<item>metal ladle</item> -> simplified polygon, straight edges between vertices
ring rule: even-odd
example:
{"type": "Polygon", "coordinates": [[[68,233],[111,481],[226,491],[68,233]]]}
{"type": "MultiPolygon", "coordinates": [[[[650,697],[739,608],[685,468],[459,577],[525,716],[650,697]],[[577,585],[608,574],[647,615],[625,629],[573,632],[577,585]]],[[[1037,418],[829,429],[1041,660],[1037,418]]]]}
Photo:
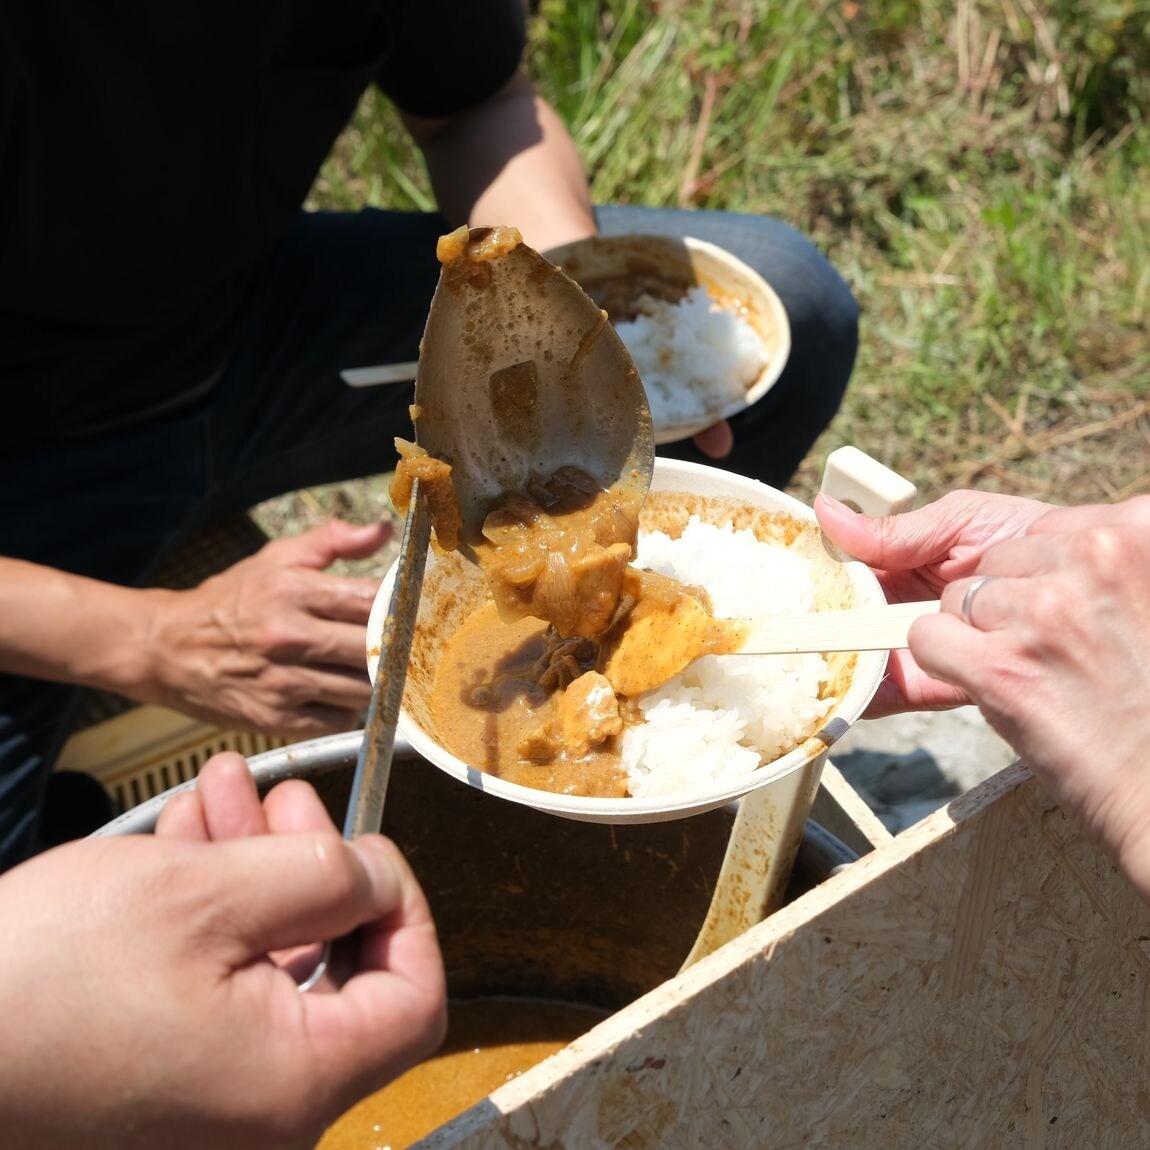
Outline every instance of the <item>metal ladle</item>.
{"type": "Polygon", "coordinates": [[[476,537],[493,503],[568,464],[589,473],[604,488],[625,488],[644,498],[654,469],[654,445],[650,412],[643,386],[626,348],[605,315],[577,283],[523,242],[514,227],[461,229],[440,241],[441,274],[423,336],[416,387],[416,439],[430,454],[451,464],[455,494],[463,517],[463,540],[476,537]]]}

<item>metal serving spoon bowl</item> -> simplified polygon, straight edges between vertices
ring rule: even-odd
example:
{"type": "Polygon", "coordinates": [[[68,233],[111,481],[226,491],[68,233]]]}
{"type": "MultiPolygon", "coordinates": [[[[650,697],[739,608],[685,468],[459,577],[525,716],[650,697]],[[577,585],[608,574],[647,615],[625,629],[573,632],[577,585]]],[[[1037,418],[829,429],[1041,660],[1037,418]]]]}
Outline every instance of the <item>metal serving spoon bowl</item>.
{"type": "Polygon", "coordinates": [[[623,488],[645,497],[654,469],[654,444],[648,399],[626,348],[600,309],[575,281],[523,242],[516,228],[462,228],[440,240],[441,275],[423,335],[415,394],[416,440],[432,455],[451,464],[453,483],[463,522],[463,539],[475,538],[492,506],[501,498],[570,464],[584,470],[604,488],[623,488]]]}

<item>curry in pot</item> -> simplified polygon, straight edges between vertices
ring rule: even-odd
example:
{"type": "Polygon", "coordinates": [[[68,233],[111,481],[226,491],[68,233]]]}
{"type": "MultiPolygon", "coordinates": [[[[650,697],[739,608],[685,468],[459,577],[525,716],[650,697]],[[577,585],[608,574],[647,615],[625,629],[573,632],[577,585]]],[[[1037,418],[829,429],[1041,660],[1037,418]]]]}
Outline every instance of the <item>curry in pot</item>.
{"type": "Polygon", "coordinates": [[[448,1034],[440,1051],[346,1111],[325,1133],[315,1150],[403,1150],[571,1042],[607,1016],[606,1010],[560,1001],[510,998],[456,999],[449,1004],[448,1034]]]}

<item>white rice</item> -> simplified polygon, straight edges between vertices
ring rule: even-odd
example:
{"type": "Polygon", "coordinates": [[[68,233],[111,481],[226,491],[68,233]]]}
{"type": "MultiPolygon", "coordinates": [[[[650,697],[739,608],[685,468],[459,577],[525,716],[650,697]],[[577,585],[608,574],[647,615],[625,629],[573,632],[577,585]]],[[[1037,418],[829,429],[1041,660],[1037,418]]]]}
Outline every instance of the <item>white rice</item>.
{"type": "Polygon", "coordinates": [[[696,286],[675,303],[645,297],[640,302],[641,312],[633,320],[616,323],[615,327],[628,350],[646,390],[655,427],[671,427],[701,420],[744,398],[746,391],[768,363],[769,353],[758,333],[740,314],[715,302],[703,286],[696,286]]]}
{"type": "MultiPolygon", "coordinates": [[[[819,690],[829,675],[826,659],[818,654],[793,655],[728,655],[703,657],[656,690],[645,693],[636,700],[647,721],[625,729],[621,751],[632,797],[706,791],[739,778],[786,752],[815,731],[836,700],[819,698],[819,690]]],[[[770,614],[799,614],[814,609],[814,582],[807,559],[786,548],[763,543],[750,531],[716,527],[693,517],[677,541],[658,531],[640,535],[636,565],[707,588],[717,617],[757,617],[770,614]]]]}

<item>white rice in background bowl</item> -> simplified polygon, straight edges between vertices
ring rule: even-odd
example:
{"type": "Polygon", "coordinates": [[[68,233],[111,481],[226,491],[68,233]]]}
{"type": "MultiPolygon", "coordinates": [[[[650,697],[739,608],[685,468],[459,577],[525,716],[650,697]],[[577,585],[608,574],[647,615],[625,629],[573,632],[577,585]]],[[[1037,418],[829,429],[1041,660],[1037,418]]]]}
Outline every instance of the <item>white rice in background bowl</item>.
{"type": "Polygon", "coordinates": [[[746,402],[747,392],[770,362],[770,353],[764,341],[737,309],[719,304],[703,286],[692,287],[675,303],[646,296],[637,301],[637,315],[613,325],[629,352],[645,388],[655,428],[697,424],[717,412],[746,402]]]}
{"type": "MultiPolygon", "coordinates": [[[[818,654],[791,655],[728,655],[703,657],[657,689],[640,696],[637,702],[646,722],[626,728],[620,749],[632,798],[706,790],[734,782],[791,749],[813,734],[837,700],[819,697],[829,677],[827,659],[818,654]]],[[[808,559],[793,550],[760,541],[752,531],[707,523],[693,515],[677,539],[659,531],[641,534],[636,565],[707,589],[714,615],[723,618],[802,614],[815,609],[815,586],[808,559]]]]}
{"type": "Polygon", "coordinates": [[[647,392],[656,444],[679,442],[759,401],[778,379],[789,357],[791,342],[789,320],[780,296],[763,276],[730,252],[702,239],[656,235],[631,234],[611,236],[597,235],[542,253],[572,278],[604,309],[628,350],[647,392]]]}

